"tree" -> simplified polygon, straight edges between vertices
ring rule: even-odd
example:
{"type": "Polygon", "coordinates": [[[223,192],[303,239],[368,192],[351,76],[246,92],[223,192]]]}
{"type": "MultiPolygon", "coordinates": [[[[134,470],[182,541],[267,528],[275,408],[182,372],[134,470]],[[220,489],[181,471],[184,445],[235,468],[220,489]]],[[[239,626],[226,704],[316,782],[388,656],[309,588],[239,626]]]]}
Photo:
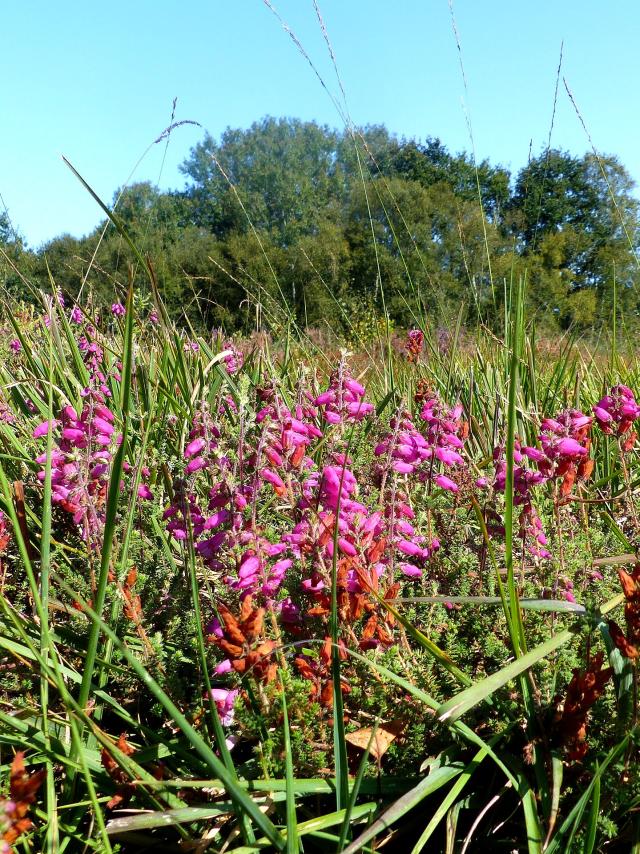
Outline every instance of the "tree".
{"type": "MultiPolygon", "coordinates": [[[[625,169],[614,156],[596,158],[592,153],[579,158],[558,150],[550,150],[531,161],[518,175],[508,217],[508,224],[516,238],[522,253],[530,258],[541,253],[556,257],[567,284],[566,296],[585,290],[593,291],[595,295],[593,318],[606,316],[610,312],[612,284],[615,276],[623,310],[636,315],[638,300],[635,294],[635,285],[638,278],[637,235],[639,206],[632,194],[634,183],[625,169]]],[[[532,288],[541,284],[534,278],[532,288]]],[[[546,260],[542,266],[549,268],[546,260]]]]}
{"type": "Polygon", "coordinates": [[[317,233],[320,221],[339,217],[344,182],[337,164],[337,134],[312,122],[268,118],[251,126],[247,131],[227,129],[218,144],[209,136],[192,150],[191,156],[180,168],[192,180],[185,193],[192,203],[191,213],[193,224],[205,227],[221,239],[233,231],[247,233],[251,230],[249,220],[257,230],[270,232],[277,243],[284,247],[292,245],[300,235],[317,233]]]}
{"type": "Polygon", "coordinates": [[[496,223],[500,221],[502,213],[510,198],[509,172],[501,167],[492,167],[486,159],[477,165],[464,153],[452,156],[438,138],[428,137],[424,144],[413,141],[406,142],[399,147],[392,161],[392,168],[395,174],[410,180],[415,180],[426,187],[441,183],[445,184],[462,200],[479,204],[479,187],[483,213],[489,220],[496,223]]]}

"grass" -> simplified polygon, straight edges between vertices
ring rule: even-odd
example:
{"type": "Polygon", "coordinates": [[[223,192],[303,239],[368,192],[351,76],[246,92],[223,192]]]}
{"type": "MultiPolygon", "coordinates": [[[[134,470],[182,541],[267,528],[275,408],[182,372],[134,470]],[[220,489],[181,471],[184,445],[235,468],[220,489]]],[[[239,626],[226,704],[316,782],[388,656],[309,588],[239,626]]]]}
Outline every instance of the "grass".
{"type": "MultiPolygon", "coordinates": [[[[525,325],[522,289],[515,287],[506,341],[478,334],[471,344],[456,334],[447,353],[437,349],[427,327],[424,354],[415,364],[385,347],[381,357],[356,355],[374,414],[332,423],[310,402],[350,377],[348,357],[333,362],[333,381],[303,338],[276,339],[246,354],[241,370],[229,372],[219,340],[197,338],[197,349],[159,311],[160,323],[152,326],[131,289],[124,324],[104,316],[73,328],[67,311],[43,295],[50,324],[26,306],[11,306],[27,320],[16,325],[19,352],[7,351],[1,377],[6,403],[1,431],[1,504],[8,540],[3,558],[0,637],[5,679],[0,710],[0,758],[6,780],[16,750],[32,771],[45,770],[33,803],[25,803],[33,823],[15,843],[17,851],[146,850],[366,851],[386,838],[411,850],[469,850],[494,843],[533,852],[638,844],[630,811],[638,796],[635,659],[612,640],[611,614],[622,625],[623,598],[613,564],[600,581],[592,574],[623,551],[630,572],[637,543],[637,451],[591,427],[591,478],[578,482],[562,501],[556,481],[541,485],[534,494],[553,556],[543,560],[528,553],[522,538],[515,462],[519,440],[536,446],[542,418],[579,406],[586,412],[619,381],[634,387],[639,369],[620,349],[612,356],[590,357],[569,341],[557,360],[525,325]],[[54,497],[60,474],[53,449],[65,448],[59,422],[37,441],[33,427],[71,405],[88,425],[98,401],[82,391],[101,384],[121,442],[113,442],[106,472],[84,493],[82,513],[54,497]],[[383,436],[398,435],[398,418],[410,416],[425,436],[423,395],[438,394],[444,407],[462,403],[464,465],[445,470],[455,479],[456,493],[436,487],[434,465],[422,465],[422,481],[389,468],[391,458],[372,454],[383,436]],[[417,579],[400,569],[405,556],[387,542],[368,541],[349,507],[354,497],[388,527],[407,501],[413,508],[412,526],[423,544],[437,534],[441,547],[417,560],[421,574],[417,579]],[[246,587],[260,613],[241,615],[243,562],[306,520],[308,543],[291,561],[280,585],[246,587]],[[222,472],[229,495],[245,496],[234,511],[246,534],[230,542],[234,528],[229,519],[211,527],[226,531],[219,553],[203,560],[197,511],[222,472]],[[318,425],[318,434],[303,446],[305,466],[282,446],[278,409],[299,407],[298,421],[318,425]],[[396,722],[398,734],[381,757],[350,747],[346,736],[396,722]],[[600,693],[589,697],[585,674],[602,651],[616,672],[600,693]],[[507,454],[504,494],[474,482],[482,476],[492,483],[494,446],[507,454]],[[185,448],[198,434],[211,450],[202,468],[188,472],[185,448]],[[341,474],[334,510],[317,476],[335,461],[341,474]],[[231,716],[210,699],[210,687],[239,688],[231,716]],[[183,508],[186,538],[176,540],[167,529],[167,506],[183,508]],[[83,337],[100,345],[100,359],[92,365],[83,337]],[[88,514],[96,514],[96,536],[86,535],[88,514]],[[281,478],[273,484],[261,476],[267,466],[281,478]],[[146,483],[152,499],[137,498],[137,488],[146,483]],[[224,657],[232,663],[227,674],[215,673],[224,657]],[[378,581],[371,560],[381,560],[384,570],[378,581]]],[[[87,447],[68,448],[69,460],[87,476],[87,447]]],[[[628,600],[626,633],[636,630],[628,600]]]]}

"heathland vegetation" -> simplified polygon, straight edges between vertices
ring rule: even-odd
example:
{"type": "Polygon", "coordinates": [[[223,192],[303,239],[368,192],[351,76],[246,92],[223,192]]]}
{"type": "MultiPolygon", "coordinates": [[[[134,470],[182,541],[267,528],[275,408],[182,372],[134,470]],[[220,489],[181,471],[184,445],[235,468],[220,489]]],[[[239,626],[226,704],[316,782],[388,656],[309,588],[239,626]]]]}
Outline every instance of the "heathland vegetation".
{"type": "Polygon", "coordinates": [[[637,206],[628,174],[615,159],[544,151],[512,179],[503,169],[450,153],[437,141],[399,141],[378,127],[348,137],[311,124],[270,120],[198,145],[185,164],[186,190],[165,194],[144,183],[123,189],[101,228],[83,240],[63,236],[35,252],[24,246],[7,221],[3,225],[0,365],[0,852],[235,852],[514,851],[544,854],[640,851],[638,684],[640,649],[640,456],[638,442],[640,367],[634,345],[637,322],[637,206]]]}

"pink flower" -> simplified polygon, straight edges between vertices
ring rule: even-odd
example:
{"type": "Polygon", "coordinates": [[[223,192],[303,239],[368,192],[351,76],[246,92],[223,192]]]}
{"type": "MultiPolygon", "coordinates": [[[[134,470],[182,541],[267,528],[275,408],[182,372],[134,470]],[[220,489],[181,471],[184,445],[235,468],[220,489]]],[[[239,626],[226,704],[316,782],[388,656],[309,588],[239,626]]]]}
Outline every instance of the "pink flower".
{"type": "Polygon", "coordinates": [[[9,344],[10,349],[15,353],[17,353],[21,351],[22,347],[22,345],[19,339],[12,339],[9,344]]]}
{"type": "Polygon", "coordinates": [[[55,418],[51,422],[47,420],[37,425],[32,434],[33,438],[39,438],[48,434],[49,430],[49,426],[50,422],[53,430],[59,423],[55,418]]]}
{"type": "Polygon", "coordinates": [[[446,476],[442,474],[437,474],[434,479],[435,483],[443,489],[454,493],[459,491],[458,485],[452,480],[446,476]]]}
{"type": "Polygon", "coordinates": [[[111,305],[111,311],[114,316],[119,317],[124,317],[126,313],[126,309],[124,305],[119,302],[117,302],[111,305]]]}
{"type": "Polygon", "coordinates": [[[399,565],[401,570],[403,574],[410,578],[414,577],[418,577],[422,575],[422,570],[413,564],[405,562],[401,562],[399,565]]]}
{"type": "Polygon", "coordinates": [[[229,725],[233,722],[234,716],[234,704],[239,692],[238,689],[230,690],[222,688],[211,688],[211,696],[215,703],[219,714],[221,723],[225,726],[229,725]]]}
{"type": "Polygon", "coordinates": [[[230,339],[223,344],[223,350],[229,351],[224,357],[223,359],[226,369],[229,374],[235,374],[241,369],[244,361],[244,357],[241,351],[235,346],[230,339]]]}
{"type": "Polygon", "coordinates": [[[364,401],[365,388],[349,374],[348,370],[343,359],[338,369],[331,376],[329,389],[316,397],[314,401],[315,406],[323,408],[322,417],[328,424],[336,425],[346,421],[360,421],[374,412],[373,405],[364,401]]]}
{"type": "MultiPolygon", "coordinates": [[[[52,500],[72,516],[74,523],[80,527],[83,536],[91,549],[100,547],[105,515],[105,503],[112,452],[111,447],[117,444],[119,437],[113,437],[113,416],[105,405],[105,398],[100,391],[88,389],[86,394],[84,407],[79,416],[73,406],[67,405],[61,410],[59,420],[51,421],[51,430],[60,423],[62,427],[61,435],[55,437],[51,455],[52,500]]],[[[38,424],[33,433],[36,439],[48,435],[49,421],[38,424]]],[[[46,452],[35,459],[40,465],[46,466],[47,456],[46,452]]],[[[38,472],[38,478],[42,483],[45,478],[45,468],[38,472]]]]}
{"type": "Polygon", "coordinates": [[[607,434],[617,433],[620,437],[629,431],[633,423],[640,415],[640,409],[630,388],[623,385],[617,385],[611,389],[610,393],[601,399],[593,409],[594,414],[599,427],[607,434]]]}
{"type": "Polygon", "coordinates": [[[204,438],[198,437],[187,444],[184,453],[184,457],[187,459],[195,455],[199,454],[206,447],[206,442],[204,438]]]}
{"type": "Polygon", "coordinates": [[[569,457],[586,455],[587,451],[586,448],[582,447],[575,439],[569,438],[564,438],[559,441],[556,446],[556,450],[560,455],[569,457]]]}
{"type": "Polygon", "coordinates": [[[203,457],[199,456],[190,460],[185,470],[187,474],[191,474],[206,467],[206,461],[203,457]]]}

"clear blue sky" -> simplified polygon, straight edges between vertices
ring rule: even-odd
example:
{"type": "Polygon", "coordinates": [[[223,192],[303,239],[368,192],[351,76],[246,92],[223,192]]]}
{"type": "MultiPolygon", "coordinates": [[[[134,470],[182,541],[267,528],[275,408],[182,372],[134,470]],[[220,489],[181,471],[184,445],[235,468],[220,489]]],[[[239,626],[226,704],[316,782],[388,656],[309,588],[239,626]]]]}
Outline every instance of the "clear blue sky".
{"type": "MultiPolygon", "coordinates": [[[[154,145],[134,174],[134,180],[150,180],[164,188],[182,188],[185,181],[177,168],[206,130],[216,138],[227,126],[245,127],[265,115],[298,117],[340,127],[341,119],[315,75],[262,0],[114,0],[103,4],[33,0],[4,4],[0,54],[2,88],[0,150],[0,192],[15,226],[33,247],[61,233],[85,234],[101,220],[100,211],[60,159],[64,153],[100,195],[110,201],[144,151],[169,123],[173,98],[178,96],[177,120],[198,120],[203,129],[184,125],[172,135],[162,171],[163,145],[154,145]]],[[[547,143],[561,40],[564,44],[563,71],[598,150],[617,155],[635,179],[640,182],[640,63],[637,41],[640,30],[640,4],[635,0],[536,0],[452,0],[469,90],[465,96],[448,0],[318,0],[338,61],[354,123],[384,123],[392,132],[409,137],[439,136],[452,151],[471,149],[463,99],[470,115],[477,155],[516,170],[526,162],[531,141],[536,154],[547,143]]],[[[274,5],[305,46],[329,88],[336,90],[335,79],[311,0],[274,0],[274,5]]],[[[581,155],[590,145],[561,83],[552,144],[581,155]]]]}

